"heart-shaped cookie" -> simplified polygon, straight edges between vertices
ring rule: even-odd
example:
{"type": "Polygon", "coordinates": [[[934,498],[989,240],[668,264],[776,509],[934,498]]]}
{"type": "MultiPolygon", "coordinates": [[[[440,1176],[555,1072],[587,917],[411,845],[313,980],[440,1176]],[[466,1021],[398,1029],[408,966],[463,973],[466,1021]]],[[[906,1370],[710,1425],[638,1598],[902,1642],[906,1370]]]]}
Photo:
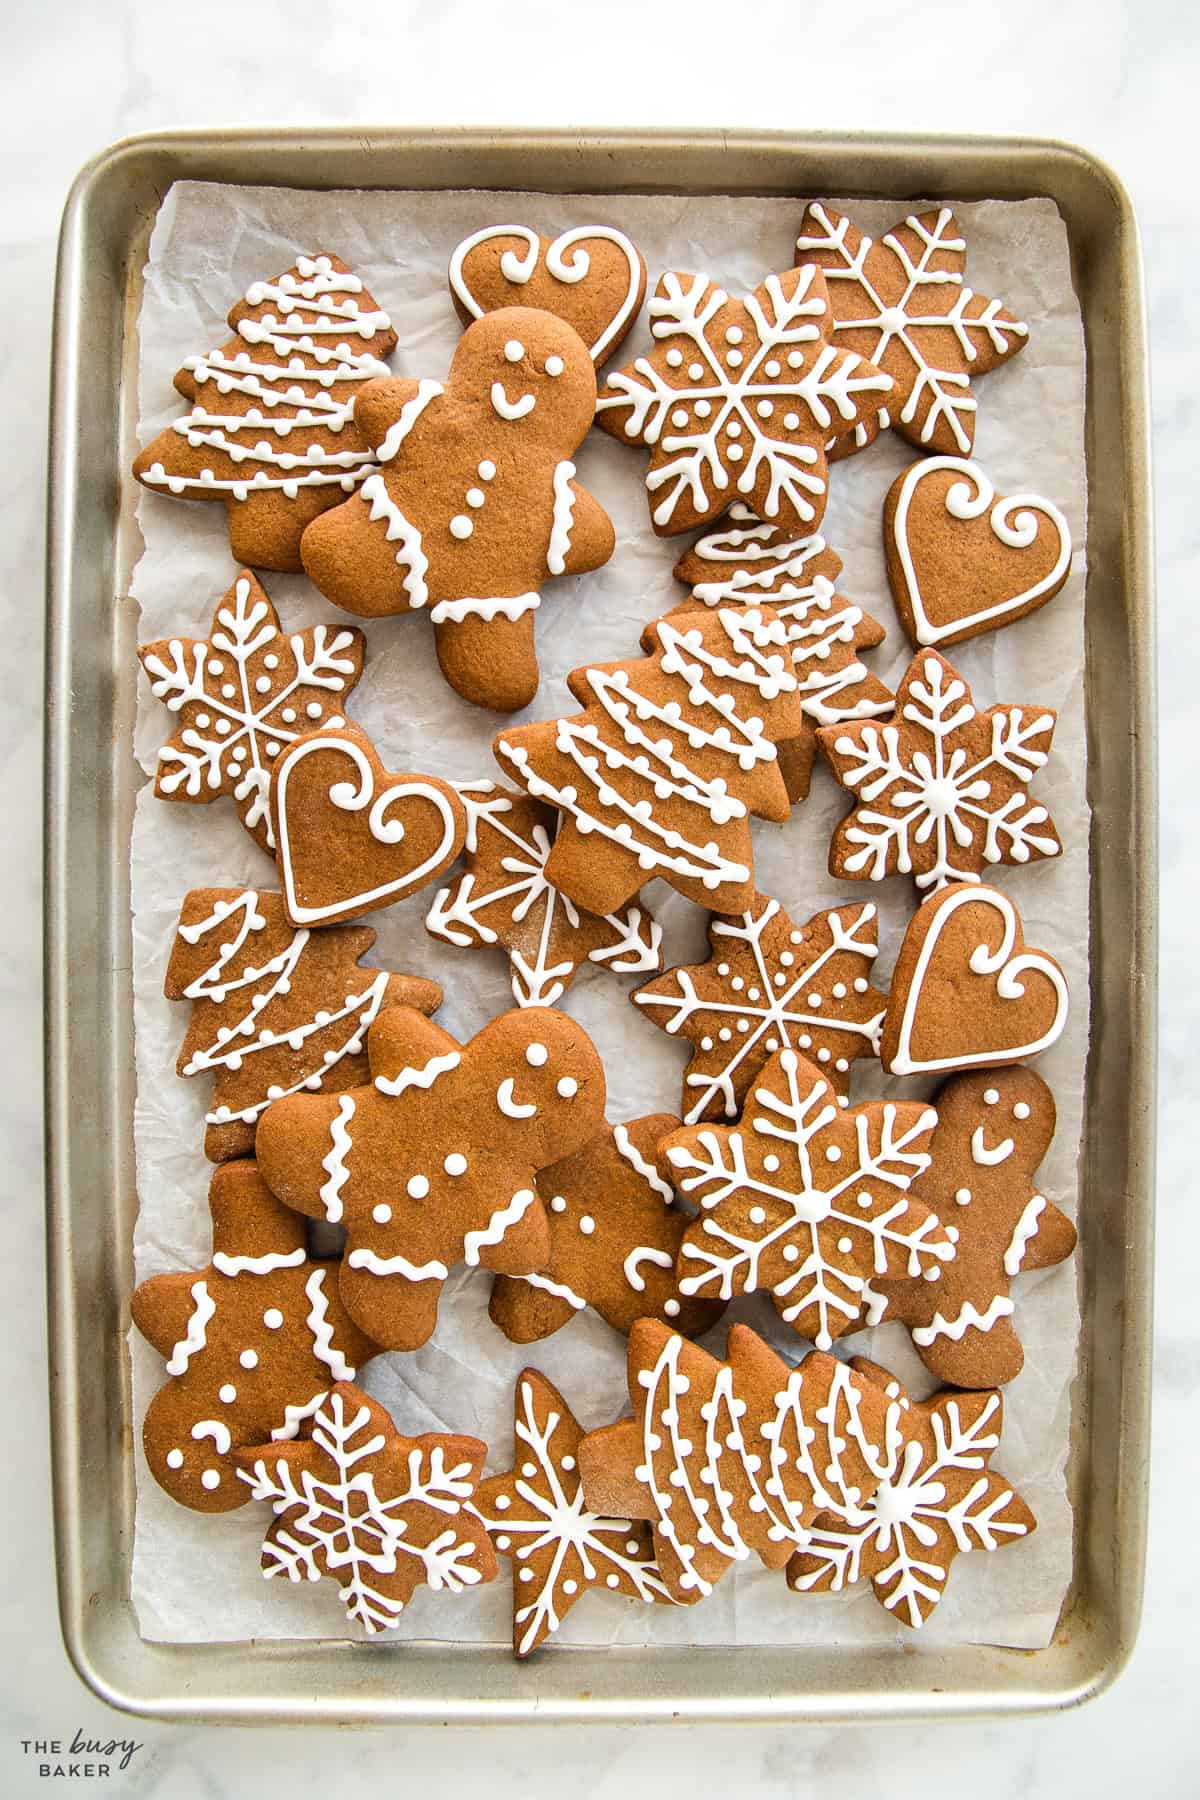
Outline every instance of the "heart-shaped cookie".
{"type": "Polygon", "coordinates": [[[889,580],[903,625],[915,645],[953,644],[1010,623],[1044,605],[1066,583],[1072,555],[1070,530],[1060,510],[1048,500],[1030,493],[997,498],[992,483],[977,462],[941,455],[916,463],[899,476],[884,499],[884,538],[889,580]]]}
{"type": "Polygon", "coordinates": [[[363,731],[349,727],[338,730],[319,730],[298,739],[274,765],[271,798],[277,857],[288,918],[297,926],[323,926],[390,904],[433,880],[456,858],[463,844],[467,822],[462,802],[450,784],[425,774],[389,773],[363,731]]]}
{"type": "Polygon", "coordinates": [[[579,333],[597,364],[614,352],[629,331],[642,304],[646,282],[646,265],[632,242],[622,232],[607,226],[580,226],[551,239],[518,224],[483,228],[459,244],[450,260],[449,281],[456,308],[465,323],[506,306],[536,307],[564,319],[579,333]]]}
{"type": "Polygon", "coordinates": [[[882,1037],[881,1060],[885,1070],[900,1075],[1009,1063],[1039,1054],[1056,1041],[1065,1024],[1068,1007],[1067,983],[1059,966],[1048,954],[1026,948],[1017,909],[1004,893],[972,883],[949,884],[923,904],[909,923],[896,965],[882,1037]]]}

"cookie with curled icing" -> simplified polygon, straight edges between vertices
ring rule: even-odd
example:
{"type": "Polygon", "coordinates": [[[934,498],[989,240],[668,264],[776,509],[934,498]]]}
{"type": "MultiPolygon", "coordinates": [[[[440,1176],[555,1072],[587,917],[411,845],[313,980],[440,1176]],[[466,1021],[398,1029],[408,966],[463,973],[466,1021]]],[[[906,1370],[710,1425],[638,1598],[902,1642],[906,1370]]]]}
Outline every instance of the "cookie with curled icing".
{"type": "Polygon", "coordinates": [[[579,334],[597,365],[614,353],[632,328],[646,292],[646,264],[628,236],[614,227],[598,225],[575,226],[552,238],[522,225],[496,225],[477,229],[455,248],[449,266],[449,281],[455,308],[466,323],[505,306],[535,307],[565,319],[579,334]]]}

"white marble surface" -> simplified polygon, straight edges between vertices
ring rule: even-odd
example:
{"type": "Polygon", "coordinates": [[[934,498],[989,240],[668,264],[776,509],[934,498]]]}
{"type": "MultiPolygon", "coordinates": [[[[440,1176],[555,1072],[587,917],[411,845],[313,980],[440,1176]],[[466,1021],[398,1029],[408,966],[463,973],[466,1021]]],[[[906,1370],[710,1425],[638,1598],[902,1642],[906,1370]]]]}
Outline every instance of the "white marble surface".
{"type": "Polygon", "coordinates": [[[635,5],[395,3],[372,18],[347,7],[209,0],[201,7],[64,0],[31,9],[5,0],[1,141],[5,168],[0,385],[8,428],[0,503],[0,599],[12,648],[0,676],[0,757],[6,798],[10,931],[0,955],[0,1001],[11,1047],[3,1096],[4,1341],[13,1384],[6,1419],[9,1459],[21,1473],[4,1491],[5,1578],[0,1595],[0,1792],[17,1796],[42,1790],[22,1738],[132,1735],[145,1745],[112,1790],[171,1797],[369,1792],[440,1794],[476,1775],[495,1799],[555,1792],[562,1781],[589,1798],[708,1787],[772,1796],[825,1792],[992,1796],[1192,1792],[1199,1764],[1189,1679],[1200,1576],[1170,1522],[1194,1516],[1194,1408],[1200,1370],[1193,1273],[1200,1237],[1185,1146],[1199,990],[1183,887],[1198,858],[1184,827],[1196,810],[1185,747],[1197,637],[1193,575],[1200,564],[1189,441],[1197,318],[1190,285],[1200,279],[1190,133],[1200,37],[1187,0],[1015,0],[986,14],[949,0],[897,7],[866,0],[839,17],[769,1],[746,11],[760,32],[728,52],[728,6],[697,7],[686,30],[676,11],[635,5]],[[48,1501],[40,1180],[39,1002],[40,686],[44,445],[54,244],[60,206],[76,166],[105,143],[136,130],[214,120],[722,124],[1010,131],[1075,139],[1107,157],[1131,189],[1142,219],[1154,339],[1160,610],[1171,655],[1163,661],[1163,946],[1169,972],[1164,1012],[1154,1501],[1146,1613],[1136,1657],[1116,1688],[1079,1714],[1001,1726],[747,1733],[718,1729],[409,1733],[402,1748],[384,1731],[240,1732],[131,1725],[86,1695],[67,1664],[58,1635],[48,1501]]]}

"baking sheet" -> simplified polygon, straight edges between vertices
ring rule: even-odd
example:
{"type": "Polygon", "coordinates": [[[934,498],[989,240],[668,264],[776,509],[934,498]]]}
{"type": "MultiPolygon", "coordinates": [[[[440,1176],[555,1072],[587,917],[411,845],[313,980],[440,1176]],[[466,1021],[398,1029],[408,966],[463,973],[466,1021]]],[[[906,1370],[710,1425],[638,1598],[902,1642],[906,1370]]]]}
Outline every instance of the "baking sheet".
{"type": "MultiPolygon", "coordinates": [[[[141,321],[140,442],[179,413],[170,378],[185,356],[223,339],[225,311],[251,280],[289,265],[299,249],[333,248],[363,276],[399,331],[396,373],[441,375],[459,333],[443,275],[453,245],[481,224],[514,219],[551,233],[577,223],[617,223],[637,240],[651,268],[704,268],[731,288],[751,288],[768,269],[788,266],[804,200],[419,193],[316,193],[179,183],[171,190],[152,237],[141,321]]],[[[1029,699],[1059,708],[1056,753],[1038,783],[1068,848],[1059,861],[999,874],[1023,912],[1029,938],[1058,956],[1071,983],[1075,1011],[1062,1040],[1039,1064],[1059,1100],[1059,1134],[1041,1173],[1043,1191],[1073,1214],[1087,1040],[1087,815],[1083,713],[1083,341],[1063,226],[1051,201],[962,205],[972,286],[1003,297],[1032,327],[1029,348],[980,385],[976,453],[1001,492],[1030,487],[1058,501],[1079,545],[1066,590],[1031,621],[952,652],[982,702],[1029,699]]],[[[766,1571],[737,1570],[703,1606],[671,1612],[590,1597],[571,1614],[556,1643],[1002,1643],[1031,1649],[1048,1643],[1071,1572],[1071,1519],[1063,1485],[1078,1309],[1071,1267],[1021,1279],[1016,1320],[1029,1352],[1024,1373],[1006,1390],[1006,1430],[996,1461],[1038,1513],[1039,1532],[1002,1556],[960,1558],[946,1598],[918,1639],[903,1632],[864,1589],[842,1596],[796,1596],[766,1571]]],[[[138,1093],[136,1128],[140,1207],[135,1246],[137,1276],[208,1261],[207,1166],[201,1154],[206,1083],[178,1081],[172,1071],[187,1013],[160,995],[179,902],[191,885],[244,882],[273,886],[273,868],[225,807],[167,807],[146,790],[139,798],[132,850],[138,1093]]],[[[491,1469],[509,1466],[511,1381],[526,1362],[547,1369],[589,1425],[624,1410],[623,1342],[587,1313],[540,1346],[511,1347],[486,1320],[487,1276],[458,1274],[447,1288],[436,1338],[420,1353],[379,1357],[364,1378],[406,1429],[475,1430],[492,1444],[491,1469]]],[[[262,1582],[257,1562],[266,1509],[208,1518],[174,1506],[147,1474],[140,1453],[132,1595],[144,1636],[171,1641],[347,1635],[333,1589],[262,1582]]],[[[576,663],[635,654],[641,624],[683,596],[669,571],[685,540],[657,540],[646,521],[642,454],[594,432],[575,461],[618,525],[618,552],[598,574],[547,586],[537,628],[544,683],[528,717],[573,708],[562,677],[576,663]]],[[[370,661],[350,705],[390,763],[468,779],[495,773],[488,750],[496,721],[461,703],[438,676],[428,626],[412,617],[367,624],[370,661]]],[[[213,605],[232,579],[222,510],[141,494],[137,512],[147,548],[132,580],[144,638],[207,631],[213,605]]],[[[839,586],[890,628],[870,665],[894,682],[910,655],[889,599],[877,531],[882,495],[913,453],[891,436],[835,470],[823,533],[847,563],[839,586]]],[[[676,1105],[684,1050],[636,1016],[625,997],[632,982],[588,969],[564,1004],[593,1034],[609,1069],[611,1119],[676,1105]]],[[[381,938],[371,961],[436,976],[448,989],[440,1021],[463,1037],[511,1002],[504,957],[445,947],[423,931],[429,891],[372,918],[381,938]]],[[[832,882],[824,869],[830,829],[846,802],[821,770],[810,798],[784,827],[755,825],[760,886],[802,917],[864,888],[832,882]]],[[[416,1598],[397,1635],[508,1643],[511,1594],[505,1566],[495,1585],[455,1599],[416,1598]]],[[[704,915],[657,882],[647,893],[664,925],[669,963],[704,954],[704,915]]],[[[341,618],[302,577],[266,577],[286,628],[341,618]]],[[[841,1343],[880,1358],[923,1394],[931,1385],[898,1325],[841,1343]]],[[[882,983],[915,896],[897,879],[869,893],[880,906],[882,983]]],[[[169,718],[142,685],[136,749],[149,772],[169,718]]],[[[135,1417],[161,1379],[161,1360],[133,1333],[135,1417]]],[[[802,1348],[764,1301],[737,1308],[793,1359],[802,1348]]],[[[897,211],[885,203],[843,203],[869,232],[887,228],[897,211]]],[[[858,1065],[855,1100],[884,1090],[879,1070],[858,1065]]],[[[625,361],[648,341],[641,325],[618,354],[625,361]]]]}

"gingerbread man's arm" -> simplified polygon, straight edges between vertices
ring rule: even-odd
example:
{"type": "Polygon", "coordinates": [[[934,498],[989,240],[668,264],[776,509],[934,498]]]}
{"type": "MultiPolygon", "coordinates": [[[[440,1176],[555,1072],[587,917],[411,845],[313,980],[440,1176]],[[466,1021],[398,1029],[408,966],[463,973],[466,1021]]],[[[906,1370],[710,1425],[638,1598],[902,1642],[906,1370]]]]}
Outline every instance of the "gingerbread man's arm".
{"type": "Polygon", "coordinates": [[[1024,1243],[1021,1250],[1018,1272],[1022,1273],[1053,1266],[1066,1259],[1074,1251],[1077,1240],[1076,1227],[1063,1211],[1049,1200],[1045,1200],[1044,1208],[1038,1215],[1034,1232],[1024,1243]]]}
{"type": "Polygon", "coordinates": [[[612,556],[615,546],[615,531],[612,521],[597,499],[577,481],[570,481],[569,486],[574,502],[570,539],[562,572],[568,576],[590,572],[604,565],[612,556]]]}
{"type": "Polygon", "coordinates": [[[355,405],[354,422],[368,445],[376,451],[384,444],[388,434],[401,420],[406,407],[419,397],[424,384],[414,379],[381,377],[366,382],[360,390],[355,405]]]}
{"type": "Polygon", "coordinates": [[[131,1296],[131,1313],[133,1322],[141,1334],[162,1357],[169,1358],[177,1344],[186,1339],[189,1322],[195,1307],[192,1291],[196,1284],[205,1280],[204,1273],[199,1271],[179,1271],[154,1276],[140,1284],[131,1296]]]}

